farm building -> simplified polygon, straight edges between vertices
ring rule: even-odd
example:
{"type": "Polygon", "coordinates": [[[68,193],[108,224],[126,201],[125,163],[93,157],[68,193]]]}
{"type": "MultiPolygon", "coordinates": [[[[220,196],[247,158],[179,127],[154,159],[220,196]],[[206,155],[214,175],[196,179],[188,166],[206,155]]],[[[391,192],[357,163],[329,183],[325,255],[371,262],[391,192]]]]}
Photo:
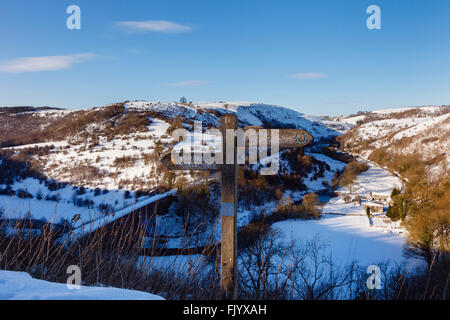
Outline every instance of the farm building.
{"type": "Polygon", "coordinates": [[[372,201],[379,201],[388,202],[390,200],[390,196],[389,194],[381,193],[376,193],[370,192],[369,200],[372,201]]]}
{"type": "Polygon", "coordinates": [[[367,202],[364,206],[366,211],[368,207],[369,211],[370,209],[370,213],[383,213],[384,211],[384,209],[383,204],[375,202],[367,202]]]}

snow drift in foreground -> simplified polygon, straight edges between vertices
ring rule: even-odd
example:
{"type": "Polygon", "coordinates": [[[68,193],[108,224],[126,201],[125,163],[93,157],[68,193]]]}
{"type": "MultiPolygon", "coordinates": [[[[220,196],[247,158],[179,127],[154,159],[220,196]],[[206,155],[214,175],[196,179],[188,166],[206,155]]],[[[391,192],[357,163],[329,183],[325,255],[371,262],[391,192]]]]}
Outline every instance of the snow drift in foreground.
{"type": "Polygon", "coordinates": [[[0,270],[0,300],[164,300],[162,297],[141,291],[128,290],[109,287],[89,287],[83,286],[79,289],[69,289],[66,284],[56,283],[34,279],[29,274],[22,272],[0,270]]]}

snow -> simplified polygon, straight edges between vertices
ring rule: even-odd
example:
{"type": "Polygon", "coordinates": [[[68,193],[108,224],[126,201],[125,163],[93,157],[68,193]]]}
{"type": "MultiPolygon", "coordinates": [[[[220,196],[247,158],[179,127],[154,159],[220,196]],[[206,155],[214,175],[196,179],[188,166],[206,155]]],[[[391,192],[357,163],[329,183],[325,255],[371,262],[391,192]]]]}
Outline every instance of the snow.
{"type": "MultiPolygon", "coordinates": [[[[3,210],[3,218],[10,219],[25,218],[29,212],[32,218],[37,220],[43,219],[51,223],[58,223],[62,219],[70,220],[76,215],[80,215],[79,221],[72,223],[77,230],[94,230],[100,225],[106,222],[110,222],[144,206],[175,193],[175,190],[152,196],[142,196],[135,200],[132,193],[130,193],[131,199],[124,199],[125,190],[111,190],[106,193],[102,192],[94,197],[94,190],[90,189],[85,189],[85,193],[77,196],[80,199],[86,199],[94,201],[94,206],[86,207],[81,207],[74,205],[72,199],[75,192],[70,184],[65,187],[56,191],[49,191],[45,185],[39,183],[39,180],[32,178],[28,178],[15,182],[12,186],[13,190],[23,189],[33,195],[33,199],[14,197],[4,195],[0,195],[0,206],[3,210]],[[107,204],[111,206],[112,210],[108,215],[103,214],[98,207],[99,204],[107,204]],[[46,195],[57,195],[59,199],[58,201],[45,200],[46,195]],[[35,197],[38,192],[42,193],[43,199],[39,200],[35,197]]],[[[6,186],[0,185],[0,190],[6,186]]]]}
{"type": "Polygon", "coordinates": [[[162,120],[155,118],[149,118],[152,122],[148,128],[149,128],[149,132],[155,137],[160,137],[165,134],[167,130],[170,126],[170,124],[162,120]]]}
{"type": "MultiPolygon", "coordinates": [[[[111,178],[107,174],[97,186],[108,189],[116,189],[118,180],[127,179],[131,180],[136,177],[140,177],[150,175],[153,167],[145,165],[141,158],[144,153],[153,153],[154,141],[148,138],[140,139],[128,137],[124,138],[118,137],[110,142],[100,141],[100,145],[96,146],[93,150],[87,150],[81,145],[75,146],[63,151],[57,151],[50,153],[45,169],[51,172],[54,177],[61,181],[70,182],[74,177],[69,173],[79,164],[85,164],[93,166],[107,173],[114,172],[114,161],[120,157],[135,157],[136,159],[134,166],[122,168],[117,178],[111,178]]],[[[159,120],[157,123],[150,125],[150,132],[158,139],[165,131],[164,128],[169,125],[159,120]]]]}
{"type": "Polygon", "coordinates": [[[400,136],[396,139],[406,136],[410,136],[416,134],[425,127],[428,127],[445,120],[445,114],[440,116],[448,110],[448,107],[429,106],[427,107],[419,107],[399,108],[379,110],[372,111],[371,113],[343,118],[339,118],[338,120],[356,125],[358,121],[367,120],[367,122],[357,128],[357,134],[360,139],[379,139],[391,133],[400,132],[400,136]],[[401,113],[409,110],[415,111],[410,114],[402,115],[401,113]],[[410,133],[403,134],[409,131],[410,133]]]}
{"type": "Polygon", "coordinates": [[[68,203],[59,203],[52,201],[32,199],[22,199],[17,197],[1,196],[0,198],[0,206],[4,212],[4,218],[13,219],[25,218],[29,212],[31,214],[32,218],[37,220],[44,219],[51,223],[56,223],[61,219],[71,219],[76,214],[81,214],[82,219],[88,219],[90,215],[95,213],[86,208],[80,208],[68,203]]]}
{"type": "Polygon", "coordinates": [[[244,126],[261,126],[264,124],[262,120],[270,122],[275,121],[281,124],[288,125],[297,128],[305,129],[315,137],[329,137],[338,135],[338,132],[328,127],[322,123],[321,118],[308,116],[293,110],[279,106],[265,104],[252,102],[212,102],[192,103],[191,105],[175,103],[166,103],[143,101],[128,102],[125,107],[131,110],[145,110],[159,112],[167,117],[173,118],[178,115],[181,115],[192,120],[203,121],[216,127],[219,123],[218,118],[207,111],[212,110],[218,111],[220,114],[231,113],[236,113],[240,122],[244,126]]]}
{"type": "MultiPolygon", "coordinates": [[[[144,164],[142,153],[150,153],[156,139],[167,142],[171,139],[164,137],[171,121],[178,114],[187,120],[198,121],[217,127],[220,114],[236,113],[241,126],[261,126],[272,122],[309,131],[317,139],[334,136],[349,129],[359,121],[365,119],[366,115],[330,120],[309,116],[283,107],[253,102],[239,102],[195,103],[191,105],[142,101],[136,101],[125,104],[127,110],[150,111],[155,113],[148,128],[148,132],[115,137],[111,142],[100,136],[99,145],[89,149],[83,144],[75,145],[62,141],[16,147],[14,149],[38,146],[55,145],[45,162],[44,173],[55,180],[72,183],[74,178],[71,170],[84,163],[94,166],[107,174],[99,181],[92,182],[86,181],[76,181],[86,187],[86,193],[78,198],[95,201],[94,208],[78,207],[70,203],[74,193],[71,185],[52,193],[37,180],[29,178],[12,184],[14,190],[25,189],[34,196],[40,191],[47,195],[59,195],[61,199],[58,203],[52,201],[0,196],[0,205],[8,218],[22,217],[30,211],[35,219],[45,218],[51,222],[56,222],[61,218],[70,219],[78,213],[81,217],[74,234],[81,235],[104,224],[105,220],[111,221],[169,194],[139,198],[135,204],[133,199],[124,200],[124,190],[119,190],[119,181],[123,179],[131,180],[140,177],[150,184],[145,188],[150,190],[160,182],[154,163],[144,164]],[[136,157],[138,161],[132,166],[118,169],[113,165],[116,158],[125,156],[136,157]],[[100,203],[112,204],[115,211],[113,215],[106,216],[99,213],[97,208],[100,203]],[[93,197],[93,187],[108,189],[108,193],[93,197]],[[117,177],[109,177],[116,172],[117,177]]],[[[333,255],[342,261],[357,259],[364,263],[370,263],[389,258],[400,261],[405,240],[404,231],[398,224],[388,220],[382,215],[373,217],[373,227],[369,223],[363,205],[345,202],[343,197],[351,191],[344,187],[338,190],[341,194],[323,206],[324,217],[320,220],[284,221],[273,225],[283,231],[286,239],[309,237],[319,234],[321,238],[330,244],[333,255]]],[[[378,110],[373,113],[378,115],[377,120],[363,124],[355,135],[360,139],[381,139],[392,133],[399,132],[394,138],[412,136],[429,129],[447,119],[449,115],[434,117],[430,116],[439,111],[438,107],[426,107],[423,112],[431,115],[390,120],[388,115],[416,108],[378,110]]],[[[352,194],[367,197],[370,192],[390,194],[394,187],[401,188],[401,181],[382,168],[369,163],[369,170],[358,176],[351,190],[352,194]]],[[[331,182],[335,171],[344,169],[346,164],[318,153],[305,153],[331,166],[324,177],[312,180],[313,172],[304,181],[308,188],[305,192],[287,192],[286,195],[298,201],[306,193],[323,189],[323,181],[331,182]]],[[[269,213],[276,209],[276,201],[250,210],[239,208],[238,227],[248,224],[254,211],[265,210],[269,213]]],[[[164,231],[168,237],[176,234],[174,217],[167,215],[158,218],[166,227],[164,231]]],[[[175,264],[172,260],[177,258],[157,257],[153,266],[175,264]]],[[[212,232],[218,234],[220,230],[220,220],[201,236],[203,237],[212,232]]],[[[167,247],[177,247],[183,239],[174,237],[168,241],[167,247]]],[[[191,258],[181,258],[181,265],[192,264],[191,258]]],[[[214,142],[213,136],[202,134],[208,143],[214,142]]],[[[271,155],[260,163],[266,163],[275,158],[271,155]]],[[[198,138],[193,132],[189,137],[198,138]]]]}
{"type": "Polygon", "coordinates": [[[342,170],[345,168],[346,164],[337,160],[335,160],[323,154],[315,153],[305,153],[305,154],[318,160],[324,162],[328,164],[331,170],[324,170],[324,177],[321,177],[314,180],[314,176],[317,171],[313,170],[304,181],[306,186],[307,184],[308,190],[305,194],[311,192],[317,192],[326,189],[323,184],[326,181],[330,186],[335,173],[338,170],[342,170]]]}
{"type": "Polygon", "coordinates": [[[371,163],[367,162],[366,163],[370,168],[366,171],[357,176],[353,188],[353,192],[360,195],[368,197],[371,192],[381,194],[390,194],[394,188],[401,189],[402,187],[402,181],[397,177],[393,175],[389,172],[371,163]]]}
{"type": "Polygon", "coordinates": [[[438,106],[426,106],[422,107],[411,107],[395,108],[385,109],[372,111],[372,113],[381,114],[386,114],[399,113],[410,110],[418,109],[423,112],[432,113],[439,111],[442,107],[438,106]]]}
{"type": "Polygon", "coordinates": [[[386,170],[366,161],[363,161],[370,167],[367,171],[362,173],[357,176],[351,188],[351,192],[347,187],[338,189],[337,191],[341,196],[333,198],[323,207],[323,213],[329,213],[349,215],[356,215],[367,216],[363,204],[361,206],[357,205],[353,202],[345,202],[343,198],[346,195],[355,195],[365,198],[369,198],[371,192],[377,194],[386,194],[390,195],[393,189],[396,188],[400,190],[402,189],[402,181],[397,177],[386,170]]]}
{"type": "MultiPolygon", "coordinates": [[[[273,227],[281,231],[286,241],[297,241],[303,239],[310,240],[318,235],[320,240],[324,242],[338,263],[345,264],[357,259],[359,263],[367,265],[389,260],[399,264],[403,258],[403,248],[406,242],[405,231],[383,215],[375,216],[376,224],[371,227],[363,205],[353,202],[344,202],[344,195],[350,193],[347,188],[339,188],[337,192],[341,195],[332,199],[322,207],[323,217],[319,220],[292,220],[275,223],[273,227]]],[[[357,176],[351,194],[366,197],[370,192],[383,193],[390,193],[394,187],[401,188],[402,183],[400,179],[392,175],[387,171],[368,162],[369,169],[357,176]]]]}
{"type": "Polygon", "coordinates": [[[71,235],[75,237],[81,236],[89,232],[95,231],[96,229],[127,215],[128,214],[145,206],[160,200],[161,199],[167,197],[176,193],[176,189],[164,193],[156,195],[135,203],[130,206],[118,211],[113,214],[106,215],[102,215],[88,221],[72,231],[71,235]]]}
{"type": "Polygon", "coordinates": [[[66,284],[50,282],[42,280],[33,279],[29,274],[22,272],[0,270],[0,300],[164,300],[162,297],[152,294],[140,291],[128,290],[110,287],[92,287],[82,286],[78,289],[70,289],[66,284]]]}
{"type": "Polygon", "coordinates": [[[330,166],[330,170],[332,171],[341,170],[345,168],[346,167],[346,163],[333,159],[323,154],[317,153],[306,153],[306,155],[311,156],[318,160],[326,163],[330,166]]]}
{"type": "Polygon", "coordinates": [[[416,109],[416,107],[405,107],[403,108],[399,107],[401,108],[396,108],[384,109],[372,111],[372,113],[383,114],[399,113],[402,112],[410,110],[416,109]]]}
{"type": "MultiPolygon", "coordinates": [[[[236,113],[242,127],[250,125],[260,126],[266,123],[282,124],[292,127],[307,129],[317,140],[323,137],[337,136],[338,132],[329,128],[321,122],[321,118],[308,116],[286,108],[254,102],[239,101],[233,102],[194,103],[190,105],[175,103],[166,103],[143,101],[136,101],[125,104],[125,110],[135,110],[139,112],[152,112],[151,123],[148,127],[148,131],[136,133],[124,136],[116,136],[109,142],[105,136],[100,135],[98,143],[80,141],[75,137],[71,137],[66,141],[57,141],[26,145],[11,148],[17,150],[33,147],[54,145],[48,154],[35,158],[44,165],[42,175],[59,182],[68,183],[74,186],[84,186],[88,191],[97,188],[108,190],[118,195],[108,199],[116,211],[128,205],[120,196],[124,191],[119,189],[130,190],[138,188],[146,190],[152,190],[160,184],[162,177],[158,174],[157,161],[152,161],[155,147],[155,140],[160,140],[166,150],[172,139],[165,135],[172,119],[179,114],[187,121],[202,121],[204,125],[218,126],[220,114],[231,113],[236,113]],[[116,159],[126,157],[123,167],[115,163],[116,159]],[[87,170],[96,174],[86,175],[87,170]]],[[[37,202],[29,200],[25,201],[16,199],[11,206],[21,212],[27,207],[36,208],[37,202]]],[[[65,206],[66,217],[76,214],[91,215],[88,209],[65,206]]],[[[68,190],[61,193],[61,199],[67,203],[72,201],[73,191],[68,190]]],[[[85,195],[80,198],[94,201],[97,207],[100,203],[100,198],[85,195]]],[[[23,187],[34,196],[38,190],[31,190],[27,184],[23,187]]],[[[41,207],[36,210],[32,210],[32,214],[38,216],[46,216],[39,214],[41,207]]],[[[92,124],[101,130],[103,123],[92,124]]],[[[55,207],[55,203],[47,203],[45,207],[55,207]]],[[[186,176],[188,181],[193,179],[186,173],[180,173],[186,176]]],[[[211,142],[214,138],[203,135],[211,142]]],[[[42,188],[44,197],[49,193],[42,188]]],[[[17,190],[17,186],[13,186],[13,190],[17,190]]],[[[93,112],[98,109],[88,111],[93,112]]]]}
{"type": "Polygon", "coordinates": [[[390,232],[384,232],[376,228],[369,226],[368,218],[364,216],[333,216],[325,215],[321,220],[296,220],[277,222],[272,227],[281,230],[284,235],[287,242],[292,240],[297,241],[303,239],[310,240],[319,235],[319,239],[325,244],[329,246],[329,249],[337,263],[342,265],[357,260],[359,264],[366,265],[374,264],[389,260],[392,262],[401,262],[403,257],[403,247],[405,243],[404,237],[390,232]]]}
{"type": "Polygon", "coordinates": [[[450,166],[450,154],[444,152],[450,148],[450,139],[448,135],[450,128],[450,106],[426,106],[424,107],[417,107],[377,110],[367,114],[341,119],[338,120],[347,121],[364,120],[364,123],[354,128],[346,141],[346,145],[350,145],[353,148],[364,147],[358,152],[365,157],[369,157],[372,152],[377,149],[386,148],[389,153],[406,155],[416,153],[420,154],[425,161],[433,159],[441,159],[439,161],[428,168],[428,176],[431,182],[446,172],[449,164],[450,166]]]}
{"type": "Polygon", "coordinates": [[[358,116],[350,117],[341,119],[342,122],[349,123],[353,125],[356,125],[358,121],[364,120],[365,116],[366,115],[360,115],[358,116]]]}
{"type": "Polygon", "coordinates": [[[20,146],[8,147],[2,149],[9,150],[7,149],[15,150],[19,150],[28,148],[43,147],[51,147],[49,146],[58,147],[64,147],[68,145],[67,141],[57,141],[53,142],[47,142],[31,144],[23,145],[20,146]]]}
{"type": "Polygon", "coordinates": [[[353,118],[344,118],[338,117],[330,120],[326,120],[321,118],[320,121],[322,124],[335,131],[339,133],[339,134],[343,134],[352,129],[356,124],[357,120],[354,121],[353,118]]]}
{"type": "Polygon", "coordinates": [[[392,133],[410,128],[419,124],[427,121],[427,118],[405,118],[401,119],[386,119],[369,122],[362,125],[358,130],[358,137],[363,140],[374,138],[376,139],[383,138],[388,135],[392,133]]]}
{"type": "MultiPolygon", "coordinates": [[[[417,135],[422,132],[426,130],[428,130],[440,124],[440,123],[444,123],[447,119],[450,119],[450,112],[449,114],[445,114],[436,118],[428,119],[406,130],[404,130],[396,134],[394,137],[395,140],[399,140],[405,137],[411,137],[417,135]]],[[[446,131],[450,130],[450,123],[449,125],[448,121],[446,126],[442,127],[442,130],[446,131]]]]}

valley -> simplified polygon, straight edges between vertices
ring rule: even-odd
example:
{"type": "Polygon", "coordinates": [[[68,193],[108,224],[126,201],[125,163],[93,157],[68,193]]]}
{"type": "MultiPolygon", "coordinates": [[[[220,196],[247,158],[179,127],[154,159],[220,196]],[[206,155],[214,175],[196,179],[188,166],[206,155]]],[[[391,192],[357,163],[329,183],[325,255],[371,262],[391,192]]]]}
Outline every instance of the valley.
{"type": "MultiPolygon", "coordinates": [[[[257,126],[264,128],[304,128],[314,136],[314,143],[304,149],[289,149],[279,152],[279,173],[272,176],[262,176],[258,174],[270,157],[257,164],[241,165],[238,178],[239,186],[238,224],[239,242],[244,254],[239,266],[245,270],[248,250],[263,240],[286,249],[315,243],[320,254],[327,259],[333,257],[333,264],[342,268],[356,263],[362,268],[372,265],[401,265],[408,269],[426,265],[419,255],[405,255],[410,245],[409,233],[403,220],[389,218],[395,190],[403,194],[407,180],[399,170],[380,160],[380,150],[389,155],[412,153],[425,149],[430,181],[446,174],[449,157],[440,146],[448,144],[448,123],[449,107],[430,107],[380,111],[345,117],[312,117],[283,107],[245,102],[215,103],[162,103],[135,100],[87,110],[38,110],[19,112],[0,111],[0,116],[14,121],[44,122],[31,136],[25,132],[17,132],[1,141],[0,160],[0,230],[5,236],[32,235],[36,237],[45,236],[48,224],[58,230],[57,239],[64,241],[83,241],[100,236],[105,241],[115,243],[108,233],[119,228],[136,235],[128,244],[136,268],[153,272],[182,274],[195,271],[200,278],[214,274],[215,249],[220,246],[219,188],[216,175],[193,171],[168,171],[160,162],[161,156],[171,150],[177,143],[170,135],[175,127],[194,131],[194,121],[200,121],[206,129],[218,126],[219,116],[229,113],[237,114],[240,127],[257,126]],[[128,230],[128,217],[139,217],[140,228],[128,230]],[[35,221],[31,224],[17,227],[17,221],[35,221]]],[[[293,259],[283,259],[277,264],[288,269],[293,259]]],[[[349,293],[340,293],[350,299],[349,293]]]]}

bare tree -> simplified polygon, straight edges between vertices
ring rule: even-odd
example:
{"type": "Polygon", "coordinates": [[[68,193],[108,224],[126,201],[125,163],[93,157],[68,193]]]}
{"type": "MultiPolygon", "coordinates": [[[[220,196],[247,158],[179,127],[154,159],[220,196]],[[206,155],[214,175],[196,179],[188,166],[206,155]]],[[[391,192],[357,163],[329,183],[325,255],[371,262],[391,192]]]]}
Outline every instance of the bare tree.
{"type": "Polygon", "coordinates": [[[279,233],[274,230],[270,230],[260,237],[251,245],[241,250],[239,257],[239,262],[241,267],[239,281],[240,279],[240,293],[242,298],[263,299],[284,298],[279,295],[286,286],[278,283],[280,273],[280,269],[277,263],[283,253],[283,248],[280,244],[280,240],[279,233]]]}
{"type": "Polygon", "coordinates": [[[347,297],[357,269],[355,264],[339,266],[334,262],[327,248],[317,236],[308,241],[286,243],[282,242],[278,231],[272,229],[247,248],[241,251],[240,258],[240,287],[242,298],[263,299],[303,299],[307,300],[332,299],[347,297]]]}

